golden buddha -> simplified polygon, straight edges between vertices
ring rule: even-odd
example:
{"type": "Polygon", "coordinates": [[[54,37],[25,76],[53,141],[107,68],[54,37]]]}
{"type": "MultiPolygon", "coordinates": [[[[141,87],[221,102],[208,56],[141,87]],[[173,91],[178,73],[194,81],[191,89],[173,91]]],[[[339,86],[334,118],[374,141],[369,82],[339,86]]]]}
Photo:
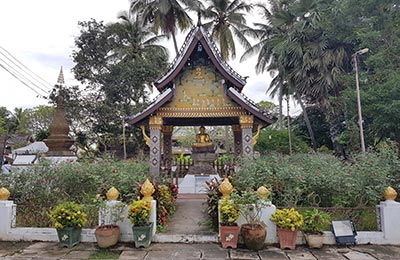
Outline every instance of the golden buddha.
{"type": "Polygon", "coordinates": [[[203,126],[201,126],[199,130],[200,131],[197,135],[196,133],[196,142],[192,144],[192,150],[196,152],[212,152],[216,149],[214,149],[214,145],[209,136],[205,131],[205,127],[203,126]]]}

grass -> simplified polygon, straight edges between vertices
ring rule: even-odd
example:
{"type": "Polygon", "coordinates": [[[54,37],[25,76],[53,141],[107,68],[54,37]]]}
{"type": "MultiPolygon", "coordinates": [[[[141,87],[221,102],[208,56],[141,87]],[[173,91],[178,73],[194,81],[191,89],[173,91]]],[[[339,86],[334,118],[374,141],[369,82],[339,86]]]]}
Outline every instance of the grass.
{"type": "Polygon", "coordinates": [[[104,249],[100,249],[100,250],[91,255],[90,255],[89,259],[118,259],[120,255],[121,252],[120,251],[104,249]]]}

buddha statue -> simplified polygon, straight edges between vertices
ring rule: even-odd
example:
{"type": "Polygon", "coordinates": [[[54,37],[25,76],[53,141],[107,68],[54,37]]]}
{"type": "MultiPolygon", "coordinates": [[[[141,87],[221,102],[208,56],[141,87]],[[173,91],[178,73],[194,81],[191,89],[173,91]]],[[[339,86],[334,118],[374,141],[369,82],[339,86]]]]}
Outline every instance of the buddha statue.
{"type": "Polygon", "coordinates": [[[197,135],[196,133],[196,142],[192,144],[192,150],[195,152],[213,152],[215,151],[213,142],[211,140],[209,136],[205,131],[205,127],[203,126],[201,126],[199,130],[200,131],[197,135]]]}

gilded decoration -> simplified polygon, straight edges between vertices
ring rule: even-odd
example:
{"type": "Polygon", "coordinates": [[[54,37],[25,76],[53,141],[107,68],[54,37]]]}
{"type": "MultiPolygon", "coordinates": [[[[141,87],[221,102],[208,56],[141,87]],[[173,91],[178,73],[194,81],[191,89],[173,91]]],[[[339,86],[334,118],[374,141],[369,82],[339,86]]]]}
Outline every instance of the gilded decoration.
{"type": "Polygon", "coordinates": [[[206,108],[213,109],[236,106],[225,94],[225,89],[224,85],[225,81],[220,74],[212,66],[198,66],[198,67],[184,71],[181,76],[175,79],[175,86],[176,90],[174,99],[166,106],[172,108],[193,108],[202,109],[206,108]]]}
{"type": "Polygon", "coordinates": [[[151,116],[149,120],[149,127],[150,129],[161,130],[163,122],[163,118],[161,116],[157,115],[155,116],[151,116]]]}
{"type": "Polygon", "coordinates": [[[106,194],[107,200],[117,200],[119,196],[120,193],[119,192],[115,187],[111,187],[107,192],[106,194]]]}
{"type": "Polygon", "coordinates": [[[147,179],[146,180],[141,187],[140,193],[144,196],[143,199],[146,200],[153,200],[152,194],[154,193],[155,189],[152,183],[147,179]]]}
{"type": "Polygon", "coordinates": [[[171,118],[169,117],[178,118],[188,118],[211,117],[237,117],[241,115],[245,115],[245,110],[240,107],[236,106],[231,107],[211,108],[179,108],[163,107],[158,109],[157,115],[164,118],[171,118]]]}
{"type": "Polygon", "coordinates": [[[8,200],[9,196],[10,198],[10,194],[9,190],[3,187],[1,188],[0,189],[0,200],[8,200]]]}
{"type": "Polygon", "coordinates": [[[391,187],[390,186],[386,188],[384,192],[384,196],[385,200],[395,200],[397,196],[397,192],[391,187]]]}
{"type": "Polygon", "coordinates": [[[241,128],[253,128],[254,116],[252,115],[241,115],[239,118],[239,123],[240,121],[241,128]]]}
{"type": "Polygon", "coordinates": [[[233,187],[228,178],[225,178],[223,182],[221,183],[219,187],[219,190],[222,194],[222,198],[230,198],[230,194],[232,193],[233,189],[233,187]]]}
{"type": "Polygon", "coordinates": [[[257,191],[257,192],[262,199],[267,200],[270,195],[271,191],[272,190],[265,187],[266,186],[262,186],[258,188],[257,191]]]}
{"type": "Polygon", "coordinates": [[[146,126],[142,125],[139,127],[141,128],[143,137],[147,146],[150,147],[150,139],[148,135],[147,135],[145,131],[145,127],[146,126]]]}
{"type": "Polygon", "coordinates": [[[257,127],[257,131],[255,135],[253,137],[253,145],[256,145],[258,139],[262,128],[262,126],[260,123],[257,127]]]}

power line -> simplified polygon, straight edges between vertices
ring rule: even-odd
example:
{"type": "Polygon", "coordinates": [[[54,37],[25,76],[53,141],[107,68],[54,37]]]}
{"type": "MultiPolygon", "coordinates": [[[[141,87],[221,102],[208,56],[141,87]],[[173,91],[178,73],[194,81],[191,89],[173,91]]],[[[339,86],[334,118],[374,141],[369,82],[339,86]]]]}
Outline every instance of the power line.
{"type": "Polygon", "coordinates": [[[4,66],[0,63],[0,67],[2,67],[3,68],[13,76],[23,84],[33,91],[41,97],[45,97],[42,95],[26,83],[17,76],[12,72],[9,70],[4,66]]]}
{"type": "MultiPolygon", "coordinates": [[[[29,75],[29,73],[28,72],[30,72],[30,77],[37,81],[40,84],[49,90],[53,88],[53,85],[48,82],[44,79],[38,75],[30,69],[14,56],[8,51],[4,48],[0,46],[0,50],[1,48],[3,51],[2,55],[4,56],[14,64],[22,70],[27,74],[29,75]],[[5,55],[4,52],[8,54],[11,57],[18,63],[23,67],[22,69],[21,67],[5,55]],[[24,68],[28,71],[27,73],[23,68],[24,68]],[[34,76],[36,77],[33,77],[34,76]]],[[[1,49],[0,51],[1,53],[1,49]]]]}

